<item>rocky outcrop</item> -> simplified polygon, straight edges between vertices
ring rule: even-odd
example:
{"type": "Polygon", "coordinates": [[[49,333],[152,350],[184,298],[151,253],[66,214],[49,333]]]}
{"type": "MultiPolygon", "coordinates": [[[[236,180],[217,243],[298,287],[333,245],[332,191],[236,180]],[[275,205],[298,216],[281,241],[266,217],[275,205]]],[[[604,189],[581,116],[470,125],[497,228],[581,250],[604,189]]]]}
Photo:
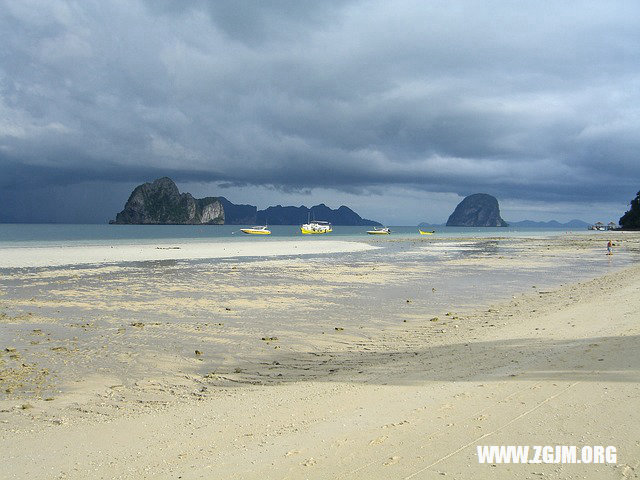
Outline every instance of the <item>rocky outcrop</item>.
{"type": "Polygon", "coordinates": [[[334,210],[322,204],[311,207],[283,207],[279,205],[258,211],[256,206],[235,204],[223,197],[208,197],[196,200],[190,193],[180,193],[175,183],[167,176],[151,182],[140,185],[134,189],[123,209],[111,223],[120,224],[220,224],[243,225],[255,224],[286,225],[298,225],[306,222],[308,218],[328,221],[336,225],[381,225],[377,222],[361,218],[357,213],[345,206],[334,210]]]}
{"type": "Polygon", "coordinates": [[[490,195],[481,193],[468,196],[460,202],[449,218],[446,224],[448,226],[477,227],[505,227],[509,225],[501,218],[498,202],[496,198],[490,195]]]}
{"type": "Polygon", "coordinates": [[[630,202],[630,209],[620,218],[619,223],[622,229],[629,230],[640,230],[640,192],[638,192],[636,198],[630,202]]]}
{"type": "Polygon", "coordinates": [[[344,205],[335,210],[328,207],[324,204],[320,204],[308,208],[305,206],[296,207],[292,206],[283,206],[279,205],[258,211],[257,218],[257,223],[273,225],[299,225],[305,223],[310,219],[329,221],[334,225],[351,226],[382,226],[379,222],[362,218],[355,212],[344,205]]]}
{"type": "Polygon", "coordinates": [[[143,184],[135,188],[125,205],[124,210],[117,214],[115,224],[225,224],[225,213],[222,202],[218,198],[212,197],[196,199],[189,193],[180,193],[174,182],[169,177],[163,177],[152,182],[143,184]]]}

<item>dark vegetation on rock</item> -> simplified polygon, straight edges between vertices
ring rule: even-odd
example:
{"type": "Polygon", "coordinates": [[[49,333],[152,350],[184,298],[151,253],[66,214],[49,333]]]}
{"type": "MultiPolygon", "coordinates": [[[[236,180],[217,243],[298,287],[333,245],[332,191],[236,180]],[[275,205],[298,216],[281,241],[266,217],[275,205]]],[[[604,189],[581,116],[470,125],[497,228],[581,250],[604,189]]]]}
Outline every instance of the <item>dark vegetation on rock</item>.
{"type": "Polygon", "coordinates": [[[382,224],[371,220],[364,219],[348,207],[342,206],[335,210],[321,204],[308,208],[304,206],[297,207],[277,206],[258,211],[256,206],[235,204],[223,197],[208,197],[196,200],[190,193],[180,193],[175,183],[167,176],[151,182],[145,183],[135,188],[122,210],[111,223],[120,224],[220,224],[243,225],[253,224],[288,225],[296,225],[304,223],[309,219],[329,221],[335,225],[377,226],[382,224]]]}
{"type": "Polygon", "coordinates": [[[496,198],[490,195],[481,193],[468,196],[460,202],[449,218],[446,224],[448,226],[473,227],[505,227],[509,225],[501,218],[498,202],[496,198]]]}
{"type": "Polygon", "coordinates": [[[622,229],[631,230],[640,230],[640,192],[638,192],[636,197],[630,202],[630,209],[620,218],[619,223],[622,229]]]}
{"type": "Polygon", "coordinates": [[[145,183],[135,188],[125,205],[124,210],[117,214],[115,223],[120,224],[221,224],[225,223],[224,209],[220,200],[214,197],[209,197],[201,199],[196,199],[189,193],[180,193],[174,182],[167,176],[150,183],[145,183]]]}

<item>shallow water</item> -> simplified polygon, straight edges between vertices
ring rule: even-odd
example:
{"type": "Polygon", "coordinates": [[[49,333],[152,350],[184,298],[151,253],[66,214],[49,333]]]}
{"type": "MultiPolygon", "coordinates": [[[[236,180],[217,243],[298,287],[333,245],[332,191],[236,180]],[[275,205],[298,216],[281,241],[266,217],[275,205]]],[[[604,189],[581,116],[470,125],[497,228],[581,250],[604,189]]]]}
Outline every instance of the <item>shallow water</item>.
{"type": "MultiPolygon", "coordinates": [[[[0,246],[52,246],[122,244],[164,242],[174,240],[189,242],[207,241],[219,239],[226,241],[258,241],[262,242],[285,237],[303,237],[313,241],[320,241],[328,239],[372,239],[366,232],[372,227],[334,226],[332,234],[318,235],[302,235],[298,226],[288,226],[276,225],[268,227],[272,230],[272,236],[254,236],[241,233],[239,225],[154,225],[62,224],[0,224],[0,246]]],[[[435,227],[436,233],[434,237],[441,236],[459,238],[500,236],[509,238],[514,237],[534,237],[559,235],[567,232],[561,229],[548,230],[517,228],[483,228],[435,227]]],[[[416,226],[391,226],[392,233],[388,238],[396,239],[423,238],[428,236],[420,236],[416,226]]],[[[595,234],[606,235],[606,231],[595,234]]],[[[584,234],[593,233],[584,230],[584,234]]]]}

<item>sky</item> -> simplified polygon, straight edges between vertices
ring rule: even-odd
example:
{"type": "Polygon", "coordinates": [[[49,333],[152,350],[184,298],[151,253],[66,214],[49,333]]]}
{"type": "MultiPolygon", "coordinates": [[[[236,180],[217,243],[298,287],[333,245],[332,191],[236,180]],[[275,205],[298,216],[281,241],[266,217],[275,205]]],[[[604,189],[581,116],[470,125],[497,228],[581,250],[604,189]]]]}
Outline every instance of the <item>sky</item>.
{"type": "Polygon", "coordinates": [[[481,192],[498,197],[504,219],[612,221],[621,217],[640,186],[640,1],[422,1],[274,0],[270,1],[206,0],[0,0],[0,211],[0,222],[101,223],[115,217],[136,185],[166,175],[195,196],[224,196],[234,202],[258,205],[348,205],[364,217],[395,225],[444,222],[464,195],[481,192]]]}

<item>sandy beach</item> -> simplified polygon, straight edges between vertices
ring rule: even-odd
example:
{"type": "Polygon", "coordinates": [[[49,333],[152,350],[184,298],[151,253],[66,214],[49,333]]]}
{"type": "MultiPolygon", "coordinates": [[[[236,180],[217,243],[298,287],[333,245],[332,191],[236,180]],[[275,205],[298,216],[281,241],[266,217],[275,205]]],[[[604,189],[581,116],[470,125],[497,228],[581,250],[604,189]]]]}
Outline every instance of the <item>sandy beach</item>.
{"type": "Polygon", "coordinates": [[[325,253],[339,253],[361,251],[374,248],[363,243],[340,241],[297,241],[293,240],[281,241],[264,241],[257,246],[250,243],[212,242],[193,242],[167,241],[142,244],[133,244],[61,246],[9,247],[0,248],[0,268],[48,267],[70,265],[173,260],[187,260],[238,257],[249,257],[258,255],[262,257],[280,256],[289,254],[302,255],[325,253]]]}
{"type": "Polygon", "coordinates": [[[41,268],[2,269],[0,384],[0,458],[6,478],[358,479],[503,478],[621,479],[639,476],[640,384],[640,234],[614,234],[614,256],[604,256],[602,237],[580,235],[538,239],[473,239],[400,242],[388,261],[379,242],[314,242],[307,248],[326,248],[325,253],[352,252],[345,257],[273,256],[266,249],[264,259],[241,260],[242,253],[217,263],[184,266],[166,262],[129,266],[116,263],[128,257],[120,252],[105,264],[65,266],[54,261],[45,267],[37,254],[30,265],[23,255],[20,266],[41,268]],[[476,452],[477,445],[613,445],[617,450],[616,464],[479,464],[476,452]],[[429,269],[429,260],[437,255],[441,277],[429,269]]]}

